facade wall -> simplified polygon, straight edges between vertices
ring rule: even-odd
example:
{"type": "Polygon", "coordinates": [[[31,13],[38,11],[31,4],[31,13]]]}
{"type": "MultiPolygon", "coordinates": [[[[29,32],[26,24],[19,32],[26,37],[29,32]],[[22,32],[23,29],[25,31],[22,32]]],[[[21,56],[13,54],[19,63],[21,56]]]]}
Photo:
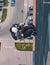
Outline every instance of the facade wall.
{"type": "Polygon", "coordinates": [[[49,39],[48,32],[48,15],[49,9],[49,5],[47,5],[43,3],[45,1],[43,0],[37,0],[36,4],[37,2],[36,7],[36,22],[37,34],[35,48],[35,65],[46,65],[47,57],[49,45],[49,43],[48,40],[49,42],[48,37],[49,39]]]}

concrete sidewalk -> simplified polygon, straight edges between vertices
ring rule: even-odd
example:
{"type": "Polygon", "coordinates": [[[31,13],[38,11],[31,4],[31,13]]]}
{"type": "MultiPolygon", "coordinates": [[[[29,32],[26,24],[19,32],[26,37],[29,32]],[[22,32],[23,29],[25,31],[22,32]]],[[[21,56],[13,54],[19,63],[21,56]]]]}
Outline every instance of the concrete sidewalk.
{"type": "MultiPolygon", "coordinates": [[[[14,65],[15,64],[15,65],[19,65],[19,64],[32,65],[32,51],[30,52],[30,51],[27,52],[27,51],[23,51],[23,52],[16,50],[14,43],[17,42],[14,39],[12,39],[12,37],[10,37],[11,36],[9,30],[7,30],[7,31],[5,29],[7,27],[7,29],[10,29],[8,27],[9,24],[12,24],[14,21],[17,21],[15,19],[14,20],[12,19],[14,17],[14,14],[17,14],[15,13],[16,12],[18,13],[17,10],[16,10],[17,6],[16,6],[17,2],[19,2],[20,0],[18,1],[16,0],[16,4],[15,4],[15,7],[11,7],[10,2],[11,0],[9,0],[9,4],[7,8],[8,8],[7,17],[6,20],[1,24],[2,28],[0,29],[5,30],[5,31],[3,31],[3,35],[2,35],[2,38],[0,40],[2,44],[1,44],[1,51],[0,51],[0,65],[14,65]],[[6,34],[8,35],[6,36],[6,34]],[[5,34],[5,37],[4,37],[5,34]],[[12,20],[10,21],[10,20],[12,20]],[[5,25],[5,24],[7,24],[5,25]],[[5,32],[6,31],[6,33],[5,32]],[[13,22],[12,21],[13,21],[13,22]],[[7,33],[8,33],[8,34],[7,33]]],[[[17,17],[17,15],[15,17],[17,17]]],[[[18,7],[20,8],[19,6],[18,7]]],[[[1,33],[2,34],[2,32],[1,33]]],[[[21,5],[22,6],[22,5],[21,5]]],[[[20,12],[20,11],[19,11],[20,12]]],[[[28,42],[29,42],[29,41],[28,42]]]]}
{"type": "Polygon", "coordinates": [[[0,64],[2,65],[6,65],[10,64],[8,65],[15,65],[13,64],[17,65],[21,64],[32,65],[32,51],[18,51],[15,47],[14,41],[13,43],[11,40],[5,40],[0,43],[2,43],[1,45],[1,49],[0,53],[1,51],[0,58],[3,58],[1,59],[3,60],[0,59],[0,64]],[[5,60],[5,61],[4,62],[4,60],[5,60]],[[2,61],[2,64],[1,63],[2,61]],[[3,63],[4,63],[5,64],[3,64],[3,63]],[[7,64],[7,63],[8,63],[8,64],[7,64]]]}

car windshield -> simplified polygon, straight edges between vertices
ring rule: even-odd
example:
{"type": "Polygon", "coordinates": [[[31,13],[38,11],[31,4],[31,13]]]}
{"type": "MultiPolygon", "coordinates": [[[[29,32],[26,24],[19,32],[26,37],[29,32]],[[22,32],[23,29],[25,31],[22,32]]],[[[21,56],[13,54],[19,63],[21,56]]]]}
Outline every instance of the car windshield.
{"type": "Polygon", "coordinates": [[[14,3],[14,0],[11,0],[12,3],[14,3]]]}

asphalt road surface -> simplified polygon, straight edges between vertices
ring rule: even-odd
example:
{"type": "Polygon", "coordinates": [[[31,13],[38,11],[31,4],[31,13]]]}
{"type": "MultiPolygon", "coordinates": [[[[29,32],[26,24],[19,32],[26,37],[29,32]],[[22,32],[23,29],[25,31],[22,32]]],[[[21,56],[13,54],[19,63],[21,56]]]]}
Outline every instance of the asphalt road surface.
{"type": "Polygon", "coordinates": [[[10,35],[11,37],[9,30],[12,24],[14,24],[18,22],[23,22],[23,13],[21,13],[21,10],[24,9],[24,0],[16,0],[15,5],[15,7],[10,7],[11,5],[8,7],[11,9],[8,10],[7,19],[4,21],[7,23],[3,23],[0,30],[0,37],[3,38],[3,37],[8,38],[9,37],[11,39],[10,35]],[[11,19],[11,17],[12,17],[12,18],[11,19]]]}
{"type": "Polygon", "coordinates": [[[31,65],[32,63],[31,56],[32,58],[32,52],[28,51],[30,52],[27,52],[23,51],[23,52],[16,50],[14,43],[15,41],[12,37],[9,31],[10,27],[14,24],[18,22],[23,22],[23,12],[22,14],[21,10],[24,9],[24,0],[15,0],[15,7],[11,7],[10,1],[12,0],[9,0],[9,4],[8,9],[7,17],[5,21],[6,22],[1,23],[0,26],[0,40],[2,44],[1,43],[0,57],[0,65],[15,65],[13,64],[17,65],[22,64],[31,65]]]}

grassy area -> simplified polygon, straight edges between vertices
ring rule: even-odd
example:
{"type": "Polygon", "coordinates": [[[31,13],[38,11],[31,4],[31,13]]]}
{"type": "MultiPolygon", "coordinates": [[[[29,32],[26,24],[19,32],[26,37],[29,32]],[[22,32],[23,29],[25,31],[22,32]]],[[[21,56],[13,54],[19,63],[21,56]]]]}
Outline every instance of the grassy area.
{"type": "Polygon", "coordinates": [[[4,7],[2,15],[2,19],[1,22],[2,22],[6,19],[7,15],[7,9],[5,8],[4,7]]]}
{"type": "Polygon", "coordinates": [[[8,0],[4,0],[4,6],[8,6],[8,0]]]}
{"type": "Polygon", "coordinates": [[[16,43],[15,41],[15,46],[17,50],[24,51],[32,51],[32,43],[16,43]]]}

